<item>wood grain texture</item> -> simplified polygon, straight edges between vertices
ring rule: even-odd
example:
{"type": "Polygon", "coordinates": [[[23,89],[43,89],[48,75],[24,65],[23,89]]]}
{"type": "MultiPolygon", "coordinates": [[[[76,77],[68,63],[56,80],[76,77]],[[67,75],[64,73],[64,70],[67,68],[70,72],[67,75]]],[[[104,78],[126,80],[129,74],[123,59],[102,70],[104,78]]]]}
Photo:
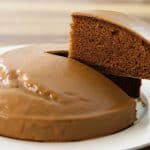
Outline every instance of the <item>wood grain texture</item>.
{"type": "Polygon", "coordinates": [[[55,0],[56,1],[50,0],[2,0],[0,3],[0,45],[20,44],[25,43],[33,43],[54,42],[52,41],[59,42],[68,42],[68,37],[70,18],[70,12],[74,11],[94,9],[99,9],[114,10],[122,12],[135,16],[137,16],[150,22],[150,3],[145,2],[140,0],[133,0],[128,3],[124,1],[119,1],[123,3],[117,3],[117,0],[109,0],[109,3],[104,3],[104,0],[88,0],[84,1],[80,0],[74,1],[65,0],[61,1],[55,0]],[[139,3],[133,3],[137,1],[139,3]]]}

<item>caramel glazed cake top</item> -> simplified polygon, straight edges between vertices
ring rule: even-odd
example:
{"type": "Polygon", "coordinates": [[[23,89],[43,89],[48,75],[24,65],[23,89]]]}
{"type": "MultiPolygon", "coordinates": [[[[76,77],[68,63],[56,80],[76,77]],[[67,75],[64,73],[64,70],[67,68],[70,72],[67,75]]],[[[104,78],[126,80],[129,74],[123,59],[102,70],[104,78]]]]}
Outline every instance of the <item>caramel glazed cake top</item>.
{"type": "Polygon", "coordinates": [[[101,66],[101,71],[105,73],[121,76],[138,78],[143,79],[150,79],[150,39],[150,25],[136,18],[118,12],[112,11],[98,10],[92,11],[84,11],[72,13],[72,17],[73,21],[72,23],[71,40],[69,57],[75,58],[85,63],[101,66]],[[117,36],[112,37],[111,41],[108,45],[112,43],[110,47],[106,46],[110,38],[106,34],[109,34],[109,28],[105,27],[104,28],[106,37],[100,34],[99,36],[100,26],[102,22],[109,23],[109,27],[116,28],[116,30],[121,30],[124,32],[119,32],[115,34],[115,31],[111,31],[117,36]],[[100,51],[103,49],[98,49],[94,43],[97,39],[97,43],[106,43],[103,45],[96,45],[102,48],[103,47],[110,52],[106,59],[103,55],[104,51],[100,51]],[[89,45],[85,46],[89,39],[87,38],[92,38],[94,34],[93,44],[93,48],[92,46],[88,49],[89,45]],[[84,23],[83,21],[84,18],[89,18],[86,27],[82,26],[86,24],[86,19],[84,23]],[[85,35],[86,34],[85,30],[89,30],[88,35],[85,35]],[[85,42],[81,38],[86,36],[85,42]],[[84,45],[86,50],[83,50],[82,45],[84,45]],[[79,17],[83,20],[80,22],[79,17]],[[100,36],[104,37],[101,37],[102,41],[100,40],[100,36]],[[117,48],[116,45],[120,45],[117,48]],[[106,65],[105,62],[109,62],[106,65]],[[94,50],[96,48],[99,50],[94,50]],[[99,37],[96,37],[97,34],[99,37]],[[88,29],[84,29],[87,27],[88,29]],[[90,36],[91,31],[91,37],[90,36]]]}
{"type": "Polygon", "coordinates": [[[42,141],[65,141],[80,140],[114,133],[131,125],[136,120],[135,101],[130,98],[113,83],[102,75],[91,68],[72,59],[45,53],[41,49],[28,47],[3,54],[0,58],[1,61],[0,66],[0,135],[22,139],[42,141]]]}

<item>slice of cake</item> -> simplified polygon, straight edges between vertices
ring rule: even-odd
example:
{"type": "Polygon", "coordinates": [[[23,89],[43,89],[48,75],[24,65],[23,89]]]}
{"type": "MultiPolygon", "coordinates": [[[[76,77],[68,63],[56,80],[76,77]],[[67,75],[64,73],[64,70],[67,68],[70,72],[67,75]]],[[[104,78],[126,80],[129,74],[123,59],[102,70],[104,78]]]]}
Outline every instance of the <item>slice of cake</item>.
{"type": "Polygon", "coordinates": [[[150,25],[149,25],[129,16],[122,14],[118,12],[110,11],[86,11],[82,12],[77,12],[72,14],[71,34],[70,49],[69,57],[74,58],[80,61],[91,65],[98,66],[101,72],[114,75],[121,76],[139,78],[146,79],[150,79],[150,25]]]}
{"type": "MultiPolygon", "coordinates": [[[[136,98],[140,97],[140,92],[141,80],[139,79],[127,77],[122,77],[113,75],[103,74],[111,80],[116,84],[124,91],[130,96],[134,98],[136,98]]],[[[58,55],[61,56],[68,57],[68,52],[67,50],[46,50],[46,52],[52,54],[58,55]]],[[[47,48],[50,49],[50,46],[45,48],[47,49],[47,48]]],[[[98,68],[93,68],[95,69],[99,71],[98,68]]]]}
{"type": "Polygon", "coordinates": [[[111,134],[119,131],[132,125],[136,119],[136,108],[135,110],[136,103],[113,83],[104,76],[93,69],[72,59],[45,53],[41,50],[31,47],[24,48],[5,53],[4,55],[0,56],[0,124],[0,135],[21,139],[41,141],[66,141],[81,140],[111,134]]]}

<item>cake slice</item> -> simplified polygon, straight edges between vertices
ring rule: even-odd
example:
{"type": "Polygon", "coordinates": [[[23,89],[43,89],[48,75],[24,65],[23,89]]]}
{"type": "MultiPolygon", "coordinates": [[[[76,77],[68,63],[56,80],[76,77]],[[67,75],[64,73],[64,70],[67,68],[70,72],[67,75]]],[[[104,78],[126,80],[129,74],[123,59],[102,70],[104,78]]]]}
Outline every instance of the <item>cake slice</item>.
{"type": "MultiPolygon", "coordinates": [[[[134,98],[139,98],[140,96],[140,94],[141,80],[139,79],[127,77],[122,77],[113,75],[103,74],[111,80],[116,84],[124,91],[130,96],[134,98]]],[[[68,51],[66,50],[49,50],[45,51],[48,52],[48,53],[57,55],[61,56],[68,57],[68,51]]],[[[96,69],[98,71],[99,71],[98,68],[93,68],[96,69]]],[[[50,48],[50,47],[51,46],[47,47],[50,48]]]]}
{"type": "Polygon", "coordinates": [[[101,10],[97,11],[92,11],[76,12],[72,14],[72,19],[71,30],[70,37],[71,35],[70,44],[70,48],[69,57],[74,58],[82,62],[86,63],[90,65],[97,66],[103,73],[115,75],[120,76],[130,77],[142,79],[150,79],[150,26],[147,24],[134,18],[118,12],[110,11],[106,11],[101,10]]]}
{"type": "Polygon", "coordinates": [[[45,53],[41,50],[35,47],[27,47],[20,49],[11,51],[0,56],[0,108],[0,135],[21,139],[39,141],[67,141],[82,140],[107,135],[117,132],[132,125],[136,119],[136,104],[134,100],[128,96],[113,83],[104,76],[93,69],[72,59],[45,53]]]}

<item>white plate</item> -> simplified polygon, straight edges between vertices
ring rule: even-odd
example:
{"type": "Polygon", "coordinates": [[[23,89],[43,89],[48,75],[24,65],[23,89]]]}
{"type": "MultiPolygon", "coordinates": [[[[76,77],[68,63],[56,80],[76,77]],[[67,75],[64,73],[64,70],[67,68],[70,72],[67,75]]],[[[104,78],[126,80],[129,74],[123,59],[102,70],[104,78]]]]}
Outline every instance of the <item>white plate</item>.
{"type": "MultiPolygon", "coordinates": [[[[138,112],[138,121],[133,126],[118,133],[112,135],[85,141],[77,142],[57,143],[48,143],[32,142],[17,140],[12,139],[3,137],[0,137],[0,149],[5,150],[9,149],[14,150],[44,150],[92,150],[101,150],[99,149],[106,150],[113,150],[132,149],[139,148],[150,145],[150,113],[149,108],[148,110],[149,104],[148,99],[150,99],[150,81],[146,80],[143,80],[143,84],[141,89],[142,93],[142,100],[144,100],[147,106],[143,107],[142,108],[141,102],[138,102],[137,108],[138,112]]],[[[18,48],[25,47],[25,45],[20,45],[18,46],[12,46],[0,48],[0,54],[4,53],[4,52],[18,48]]]]}

